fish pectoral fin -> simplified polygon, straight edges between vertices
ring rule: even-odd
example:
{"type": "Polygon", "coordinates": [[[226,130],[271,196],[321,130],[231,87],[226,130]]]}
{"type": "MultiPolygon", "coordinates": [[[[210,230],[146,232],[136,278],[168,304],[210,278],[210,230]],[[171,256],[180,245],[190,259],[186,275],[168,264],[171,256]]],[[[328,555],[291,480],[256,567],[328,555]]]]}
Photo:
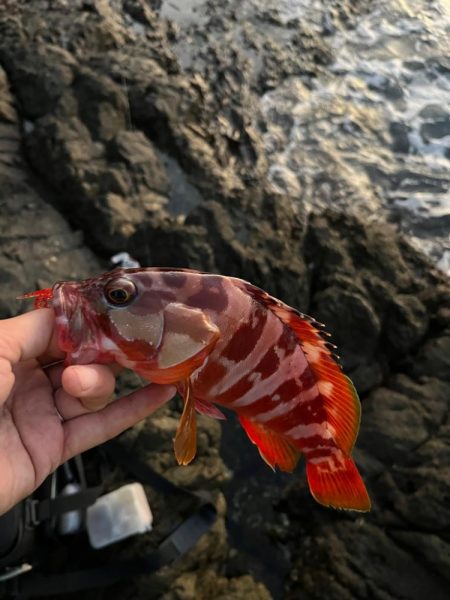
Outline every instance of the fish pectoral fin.
{"type": "Polygon", "coordinates": [[[184,406],[181,418],[179,423],[174,441],[174,451],[177,462],[181,465],[186,465],[190,463],[196,455],[197,443],[197,426],[195,406],[195,401],[191,389],[191,385],[189,380],[187,380],[184,387],[184,395],[183,393],[184,406]]]}
{"type": "Polygon", "coordinates": [[[301,453],[288,441],[279,434],[271,431],[263,425],[241,416],[240,415],[239,419],[250,440],[257,446],[263,460],[274,470],[276,465],[283,471],[291,472],[295,468],[301,453]]]}
{"type": "Polygon", "coordinates": [[[173,383],[188,378],[191,373],[202,365],[204,361],[213,348],[220,335],[219,330],[204,311],[178,303],[169,303],[164,310],[164,331],[158,352],[156,365],[151,367],[151,379],[156,383],[173,383]]]}
{"type": "Polygon", "coordinates": [[[226,416],[215,406],[211,403],[207,401],[199,399],[195,399],[195,408],[198,413],[220,420],[226,420],[226,416]]]}

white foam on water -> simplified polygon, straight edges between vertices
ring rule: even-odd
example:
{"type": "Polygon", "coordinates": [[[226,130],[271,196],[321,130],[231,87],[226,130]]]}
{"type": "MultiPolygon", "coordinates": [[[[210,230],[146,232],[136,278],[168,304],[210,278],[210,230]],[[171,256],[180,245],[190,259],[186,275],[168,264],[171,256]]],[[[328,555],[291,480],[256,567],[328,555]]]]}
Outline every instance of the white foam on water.
{"type": "MultiPolygon", "coordinates": [[[[449,263],[446,257],[450,251],[450,134],[446,133],[450,125],[450,2],[446,0],[373,0],[368,12],[355,17],[356,25],[327,37],[334,57],[330,75],[321,76],[314,81],[312,90],[299,89],[301,82],[290,79],[261,98],[261,109],[269,124],[265,140],[272,164],[270,172],[275,190],[283,189],[280,176],[294,190],[293,175],[303,190],[310,188],[316,193],[304,193],[307,208],[327,206],[333,183],[327,183],[327,176],[334,167],[356,188],[356,193],[338,198],[339,207],[383,219],[390,211],[401,212],[404,231],[411,232],[441,268],[449,263]],[[403,130],[403,151],[393,145],[389,127],[394,124],[403,130]],[[283,146],[279,142],[281,116],[292,119],[291,129],[281,126],[289,141],[283,146]],[[408,171],[416,174],[413,186],[406,181],[408,171]],[[358,195],[358,188],[373,193],[358,195]],[[368,129],[361,132],[360,122],[368,129]]],[[[304,17],[310,23],[323,24],[326,2],[289,2],[278,2],[280,18],[304,17]]]]}

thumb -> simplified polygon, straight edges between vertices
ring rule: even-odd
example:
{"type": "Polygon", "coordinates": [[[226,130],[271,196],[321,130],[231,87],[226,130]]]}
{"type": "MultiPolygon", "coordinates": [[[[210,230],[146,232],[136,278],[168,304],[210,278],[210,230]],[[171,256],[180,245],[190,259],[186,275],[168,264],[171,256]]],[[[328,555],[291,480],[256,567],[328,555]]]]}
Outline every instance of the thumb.
{"type": "Polygon", "coordinates": [[[5,402],[11,392],[15,380],[13,365],[23,360],[39,357],[49,348],[54,328],[54,315],[51,309],[43,309],[24,314],[10,319],[0,320],[0,406],[5,402]]]}
{"type": "Polygon", "coordinates": [[[8,319],[0,320],[0,357],[15,365],[18,362],[32,358],[37,358],[49,350],[49,347],[52,340],[55,320],[53,310],[49,309],[39,309],[8,319]]]}

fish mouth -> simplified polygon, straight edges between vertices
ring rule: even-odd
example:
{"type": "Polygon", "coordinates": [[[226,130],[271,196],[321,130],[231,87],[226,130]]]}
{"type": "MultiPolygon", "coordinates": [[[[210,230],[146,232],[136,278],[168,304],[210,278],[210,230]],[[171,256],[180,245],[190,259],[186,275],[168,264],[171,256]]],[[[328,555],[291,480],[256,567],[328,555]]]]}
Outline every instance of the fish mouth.
{"type": "Polygon", "coordinates": [[[67,282],[59,282],[54,285],[53,290],[52,305],[55,312],[55,319],[57,332],[58,344],[61,350],[69,354],[72,354],[79,350],[83,342],[85,328],[81,301],[77,283],[67,282]]]}

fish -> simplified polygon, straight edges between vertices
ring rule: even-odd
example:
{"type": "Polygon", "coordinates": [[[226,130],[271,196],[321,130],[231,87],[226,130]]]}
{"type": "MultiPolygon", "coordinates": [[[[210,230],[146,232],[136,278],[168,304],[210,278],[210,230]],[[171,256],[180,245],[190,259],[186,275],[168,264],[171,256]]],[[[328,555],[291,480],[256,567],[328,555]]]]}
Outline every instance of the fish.
{"type": "Polygon", "coordinates": [[[351,381],[342,371],[323,325],[244,280],[234,277],[185,269],[145,267],[141,268],[120,268],[86,280],[57,282],[52,287],[25,294],[22,298],[35,298],[35,308],[50,307],[54,309],[58,345],[66,354],[66,364],[117,363],[156,384],[174,384],[183,399],[183,409],[174,440],[175,457],[179,465],[188,465],[196,455],[196,413],[219,419],[226,418],[221,408],[234,411],[251,442],[256,445],[263,460],[272,468],[292,473],[301,455],[305,458],[307,480],[312,497],[323,506],[365,512],[371,509],[370,498],[352,455],[360,424],[361,407],[358,395],[351,381]]]}

